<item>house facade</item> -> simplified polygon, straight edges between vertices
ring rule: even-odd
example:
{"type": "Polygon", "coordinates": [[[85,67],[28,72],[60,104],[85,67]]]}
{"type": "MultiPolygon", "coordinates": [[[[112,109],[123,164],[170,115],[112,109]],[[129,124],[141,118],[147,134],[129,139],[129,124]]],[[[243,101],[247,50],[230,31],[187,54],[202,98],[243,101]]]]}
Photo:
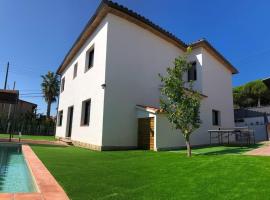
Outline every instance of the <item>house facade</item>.
{"type": "Polygon", "coordinates": [[[191,140],[192,145],[203,145],[209,143],[209,136],[207,130],[215,128],[234,127],[234,120],[232,90],[232,77],[237,71],[213,46],[205,40],[200,40],[188,45],[179,39],[143,17],[124,7],[110,1],[103,1],[71,49],[58,69],[57,73],[61,75],[61,92],[59,100],[56,136],[62,138],[70,138],[75,144],[98,150],[143,148],[157,150],[177,148],[185,145],[182,135],[178,130],[174,130],[167,120],[166,115],[159,110],[160,89],[161,83],[158,74],[166,74],[166,68],[172,65],[175,58],[184,54],[188,46],[192,47],[192,52],[188,59],[193,63],[193,69],[184,77],[188,80],[194,80],[194,88],[202,94],[201,115],[202,126],[192,135],[191,140]]]}

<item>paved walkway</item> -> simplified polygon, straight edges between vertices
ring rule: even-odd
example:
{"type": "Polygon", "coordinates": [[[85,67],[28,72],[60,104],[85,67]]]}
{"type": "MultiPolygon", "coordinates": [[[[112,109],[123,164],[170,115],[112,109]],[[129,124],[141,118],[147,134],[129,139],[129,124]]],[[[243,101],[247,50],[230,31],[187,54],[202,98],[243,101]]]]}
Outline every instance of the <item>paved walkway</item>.
{"type": "Polygon", "coordinates": [[[266,142],[263,146],[256,149],[250,151],[246,153],[246,155],[250,155],[263,156],[270,156],[270,143],[268,142],[266,142]]]}
{"type": "MultiPolygon", "coordinates": [[[[60,141],[56,141],[40,140],[25,139],[21,139],[20,141],[20,143],[18,138],[12,138],[11,141],[11,143],[29,144],[38,144],[47,145],[64,146],[69,146],[64,142],[60,141]]],[[[1,138],[0,140],[0,144],[1,142],[8,143],[10,142],[9,139],[5,138],[1,138]]]]}

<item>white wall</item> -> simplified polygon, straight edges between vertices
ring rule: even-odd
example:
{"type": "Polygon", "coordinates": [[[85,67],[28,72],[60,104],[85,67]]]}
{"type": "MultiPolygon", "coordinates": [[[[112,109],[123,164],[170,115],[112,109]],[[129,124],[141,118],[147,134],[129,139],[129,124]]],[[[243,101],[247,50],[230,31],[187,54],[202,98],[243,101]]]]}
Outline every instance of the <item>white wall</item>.
{"type": "Polygon", "coordinates": [[[205,107],[209,108],[205,111],[209,117],[204,119],[204,123],[206,123],[213,128],[219,128],[219,126],[212,126],[212,110],[214,109],[220,111],[221,119],[221,127],[226,128],[230,128],[234,127],[234,114],[233,107],[232,84],[232,75],[230,71],[205,50],[203,50],[203,54],[202,58],[203,62],[202,73],[203,80],[202,81],[202,86],[203,88],[202,93],[207,96],[208,96],[205,107]]]}
{"type": "Polygon", "coordinates": [[[256,142],[268,140],[267,139],[266,125],[264,121],[264,117],[251,117],[249,118],[243,118],[244,122],[238,122],[234,124],[238,127],[240,127],[247,126],[255,131],[254,133],[256,142]]]}
{"type": "Polygon", "coordinates": [[[58,126],[56,130],[56,136],[65,137],[66,133],[67,111],[69,106],[75,105],[74,106],[73,125],[71,139],[74,140],[97,145],[101,145],[102,138],[103,118],[104,94],[104,89],[100,86],[105,83],[105,73],[107,41],[107,35],[108,23],[106,17],[85,44],[77,54],[70,64],[63,73],[61,77],[65,77],[65,90],[60,95],[59,107],[58,111],[63,110],[63,123],[61,127],[58,126]],[[82,101],[89,99],[91,98],[90,126],[81,126],[81,117],[82,101]],[[92,47],[93,43],[95,48],[94,57],[94,63],[92,68],[85,73],[86,55],[87,50],[92,47]],[[73,68],[76,62],[78,62],[78,68],[77,77],[73,80],[73,68]]]}
{"type": "MultiPolygon", "coordinates": [[[[157,73],[165,74],[166,67],[173,65],[172,63],[176,57],[183,53],[180,49],[146,30],[123,19],[109,14],[108,19],[109,23],[108,28],[108,45],[106,73],[106,84],[104,112],[104,126],[103,145],[108,146],[137,146],[137,122],[135,108],[135,104],[149,105],[159,107],[159,90],[160,80],[157,73]]],[[[231,77],[231,72],[203,49],[195,49],[190,59],[191,61],[196,60],[198,69],[198,82],[193,86],[209,97],[204,100],[201,110],[201,117],[204,128],[193,140],[195,144],[208,142],[209,138],[206,130],[212,128],[219,128],[217,127],[212,127],[212,108],[221,111],[221,125],[224,127],[234,127],[234,122],[231,77]]]]}
{"type": "Polygon", "coordinates": [[[164,73],[166,68],[171,65],[173,60],[183,52],[180,49],[146,30],[123,19],[113,15],[109,14],[108,37],[108,47],[106,73],[106,82],[107,86],[105,92],[104,119],[104,126],[103,145],[108,146],[137,146],[137,133],[136,104],[156,106],[159,107],[159,94],[160,79],[157,73],[164,73]]]}
{"type": "MultiPolygon", "coordinates": [[[[159,107],[160,87],[161,82],[158,73],[165,74],[167,67],[172,66],[175,58],[183,53],[180,49],[150,32],[138,26],[112,14],[108,14],[98,28],[71,63],[63,74],[66,80],[65,91],[60,95],[59,110],[64,110],[63,127],[57,127],[56,135],[64,137],[66,132],[67,107],[74,104],[74,119],[72,135],[72,139],[92,144],[107,146],[124,146],[133,147],[137,146],[137,118],[136,105],[138,104],[159,107]],[[89,98],[92,99],[90,127],[80,127],[82,101],[89,98]],[[93,44],[95,44],[95,54],[94,67],[84,74],[85,56],[86,52],[93,44]],[[73,73],[73,66],[78,60],[78,77],[72,81],[73,73]],[[102,90],[101,85],[106,82],[106,88],[102,90]]],[[[194,87],[208,97],[203,100],[201,110],[201,119],[203,123],[200,130],[192,136],[191,141],[193,145],[205,144],[209,142],[209,136],[206,130],[219,127],[212,127],[212,108],[221,111],[221,125],[224,127],[234,127],[234,122],[231,80],[231,72],[223,66],[202,48],[198,48],[193,51],[189,59],[197,62],[198,79],[195,83],[194,87]]],[[[157,148],[170,147],[179,146],[182,136],[171,133],[167,134],[171,127],[164,117],[155,117],[155,121],[157,122],[156,139],[155,143],[157,148]]]]}
{"type": "MultiPolygon", "coordinates": [[[[157,114],[156,135],[156,148],[161,150],[163,149],[184,147],[185,145],[185,140],[180,130],[176,130],[169,122],[166,116],[166,114],[159,114],[158,116],[157,114]]],[[[203,123],[200,124],[200,128],[198,129],[191,135],[190,140],[191,145],[202,145],[209,144],[210,141],[209,136],[208,129],[209,131],[209,124],[205,123],[204,119],[209,118],[208,112],[206,112],[209,108],[206,107],[206,98],[205,98],[201,100],[200,117],[203,123]]]]}

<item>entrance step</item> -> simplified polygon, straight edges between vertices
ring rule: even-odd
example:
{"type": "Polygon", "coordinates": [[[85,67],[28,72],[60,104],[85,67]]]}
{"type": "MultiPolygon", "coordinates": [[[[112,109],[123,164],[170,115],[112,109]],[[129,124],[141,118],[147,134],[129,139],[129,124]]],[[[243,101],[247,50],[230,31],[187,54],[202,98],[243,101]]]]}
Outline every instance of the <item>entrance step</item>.
{"type": "Polygon", "coordinates": [[[70,138],[61,138],[59,139],[62,143],[63,142],[70,146],[74,146],[73,145],[72,139],[71,141],[70,138]]]}

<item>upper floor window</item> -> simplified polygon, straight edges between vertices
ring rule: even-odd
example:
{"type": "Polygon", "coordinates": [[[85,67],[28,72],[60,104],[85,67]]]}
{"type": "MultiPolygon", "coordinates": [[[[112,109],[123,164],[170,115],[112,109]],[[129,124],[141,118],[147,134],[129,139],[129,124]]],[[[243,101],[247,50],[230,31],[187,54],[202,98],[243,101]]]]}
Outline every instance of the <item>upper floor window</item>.
{"type": "Polygon", "coordinates": [[[196,81],[197,79],[197,71],[196,62],[192,62],[194,63],[191,63],[191,67],[188,71],[188,82],[192,81],[196,81]]]}
{"type": "Polygon", "coordinates": [[[82,112],[81,125],[87,126],[88,124],[89,126],[90,121],[90,117],[91,103],[91,99],[85,101],[83,101],[82,106],[82,112]]]}
{"type": "Polygon", "coordinates": [[[63,115],[63,111],[59,111],[58,114],[57,124],[58,126],[62,126],[63,115]]]}
{"type": "Polygon", "coordinates": [[[86,56],[86,67],[85,71],[87,71],[91,68],[93,67],[94,61],[94,47],[91,47],[93,48],[89,48],[91,49],[87,51],[86,56]]]}
{"type": "Polygon", "coordinates": [[[214,126],[219,126],[221,122],[220,117],[220,111],[214,110],[212,110],[212,122],[214,126]]]}
{"type": "Polygon", "coordinates": [[[77,62],[74,66],[73,77],[73,79],[77,77],[77,72],[78,64],[77,62]]]}
{"type": "Polygon", "coordinates": [[[62,78],[61,83],[61,92],[63,92],[65,87],[65,78],[66,77],[62,78]]]}

